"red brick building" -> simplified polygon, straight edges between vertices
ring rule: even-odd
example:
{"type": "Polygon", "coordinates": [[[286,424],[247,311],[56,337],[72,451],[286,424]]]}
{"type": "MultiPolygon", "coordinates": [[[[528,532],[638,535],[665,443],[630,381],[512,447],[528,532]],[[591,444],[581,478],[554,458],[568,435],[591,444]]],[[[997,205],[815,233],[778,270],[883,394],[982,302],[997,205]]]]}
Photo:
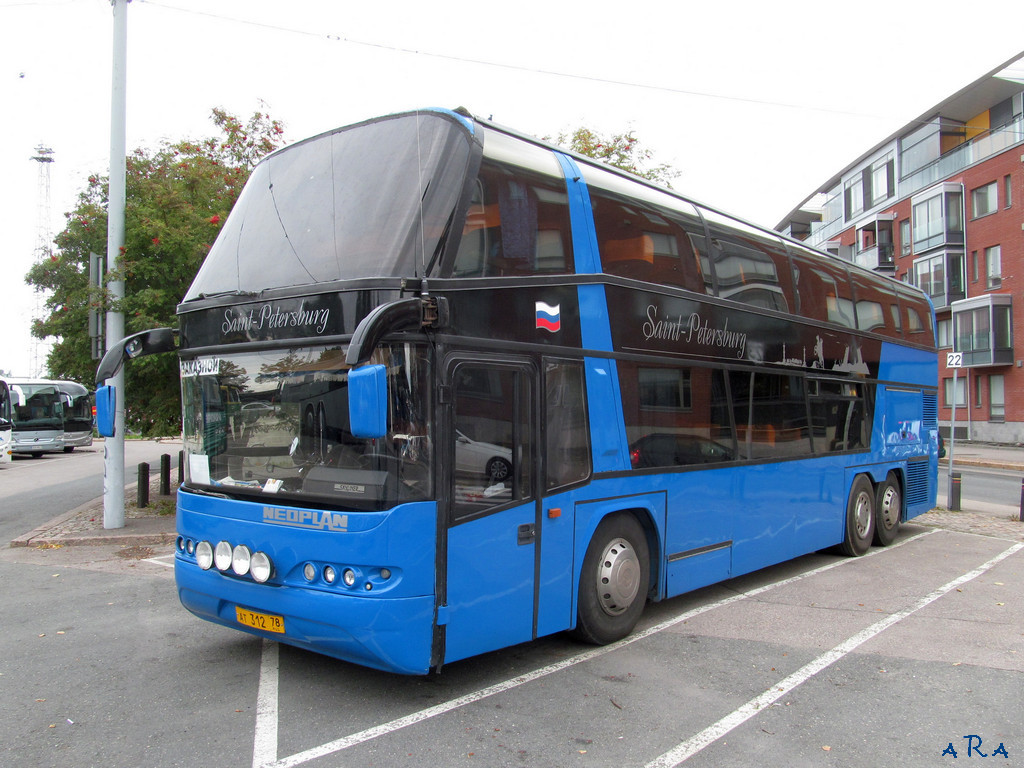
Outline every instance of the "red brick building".
{"type": "Polygon", "coordinates": [[[943,433],[948,435],[955,397],[957,438],[1004,443],[1024,443],[1024,99],[1024,52],[948,98],[877,145],[827,181],[775,228],[847,260],[918,286],[930,295],[936,310],[940,354],[939,419],[943,433]],[[958,370],[955,393],[953,370],[946,366],[947,352],[962,352],[963,367],[958,370]]]}

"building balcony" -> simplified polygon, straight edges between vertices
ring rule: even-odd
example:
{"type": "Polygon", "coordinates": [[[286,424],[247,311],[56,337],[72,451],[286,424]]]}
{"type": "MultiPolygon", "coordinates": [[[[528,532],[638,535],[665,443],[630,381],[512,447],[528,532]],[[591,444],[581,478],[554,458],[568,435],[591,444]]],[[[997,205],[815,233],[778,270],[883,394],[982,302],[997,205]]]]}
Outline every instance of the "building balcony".
{"type": "Polygon", "coordinates": [[[963,367],[986,367],[1011,365],[1014,361],[1012,315],[1012,294],[988,294],[951,303],[954,337],[954,351],[963,353],[963,367]]]}
{"type": "Polygon", "coordinates": [[[908,196],[931,185],[948,178],[968,167],[1002,151],[1024,140],[1024,117],[1019,117],[1013,122],[977,137],[947,152],[935,160],[901,179],[898,185],[898,194],[900,198],[908,196]]]}
{"type": "Polygon", "coordinates": [[[891,244],[882,244],[865,248],[861,250],[854,255],[853,262],[857,265],[868,269],[875,270],[892,271],[894,268],[894,246],[891,244]]]}

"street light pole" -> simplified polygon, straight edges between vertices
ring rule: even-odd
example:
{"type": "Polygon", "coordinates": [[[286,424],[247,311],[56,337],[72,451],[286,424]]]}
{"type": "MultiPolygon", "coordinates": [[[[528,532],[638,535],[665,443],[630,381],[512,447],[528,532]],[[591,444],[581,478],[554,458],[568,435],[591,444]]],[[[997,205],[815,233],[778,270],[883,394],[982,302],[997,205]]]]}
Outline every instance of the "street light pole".
{"type": "MultiPolygon", "coordinates": [[[[126,169],[126,74],[127,40],[127,0],[111,0],[113,11],[113,54],[112,71],[107,251],[107,274],[118,274],[125,237],[126,169]]],[[[104,528],[123,528],[125,523],[124,489],[125,479],[125,396],[124,367],[108,383],[113,385],[117,398],[117,409],[115,419],[115,434],[105,440],[104,457],[104,528]]],[[[124,315],[119,306],[124,297],[125,290],[124,281],[119,278],[107,283],[111,301],[118,306],[117,311],[108,311],[106,318],[106,346],[108,350],[124,338],[124,315]]]]}

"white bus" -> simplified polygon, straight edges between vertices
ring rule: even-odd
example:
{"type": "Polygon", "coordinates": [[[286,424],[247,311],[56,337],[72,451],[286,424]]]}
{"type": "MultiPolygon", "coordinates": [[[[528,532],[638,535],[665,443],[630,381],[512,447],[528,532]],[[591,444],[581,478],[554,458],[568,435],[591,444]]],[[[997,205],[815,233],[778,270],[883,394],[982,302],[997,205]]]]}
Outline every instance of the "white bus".
{"type": "Polygon", "coordinates": [[[8,387],[5,381],[0,380],[0,464],[10,463],[12,455],[12,441],[13,425],[11,419],[11,401],[8,387]]]}
{"type": "Polygon", "coordinates": [[[28,454],[38,458],[48,452],[63,452],[65,447],[64,436],[64,397],[55,383],[31,379],[1,378],[8,392],[13,430],[11,447],[14,453],[28,454]]]}

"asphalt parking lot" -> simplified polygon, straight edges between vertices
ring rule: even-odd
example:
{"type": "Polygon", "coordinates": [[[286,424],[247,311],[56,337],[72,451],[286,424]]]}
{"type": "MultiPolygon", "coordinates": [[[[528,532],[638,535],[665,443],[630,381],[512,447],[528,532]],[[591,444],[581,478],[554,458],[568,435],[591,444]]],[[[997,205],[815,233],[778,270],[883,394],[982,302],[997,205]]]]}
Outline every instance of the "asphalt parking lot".
{"type": "Polygon", "coordinates": [[[41,766],[168,766],[204,764],[223,766],[579,766],[934,765],[963,757],[1024,763],[1024,719],[1020,715],[1024,660],[1024,541],[907,524],[897,545],[855,560],[822,552],[649,607],[635,635],[613,646],[593,649],[558,635],[448,666],[437,676],[412,679],[368,670],[200,622],[176,603],[168,545],[28,546],[0,552],[0,573],[7,588],[0,677],[6,713],[0,724],[0,764],[41,766]]]}

